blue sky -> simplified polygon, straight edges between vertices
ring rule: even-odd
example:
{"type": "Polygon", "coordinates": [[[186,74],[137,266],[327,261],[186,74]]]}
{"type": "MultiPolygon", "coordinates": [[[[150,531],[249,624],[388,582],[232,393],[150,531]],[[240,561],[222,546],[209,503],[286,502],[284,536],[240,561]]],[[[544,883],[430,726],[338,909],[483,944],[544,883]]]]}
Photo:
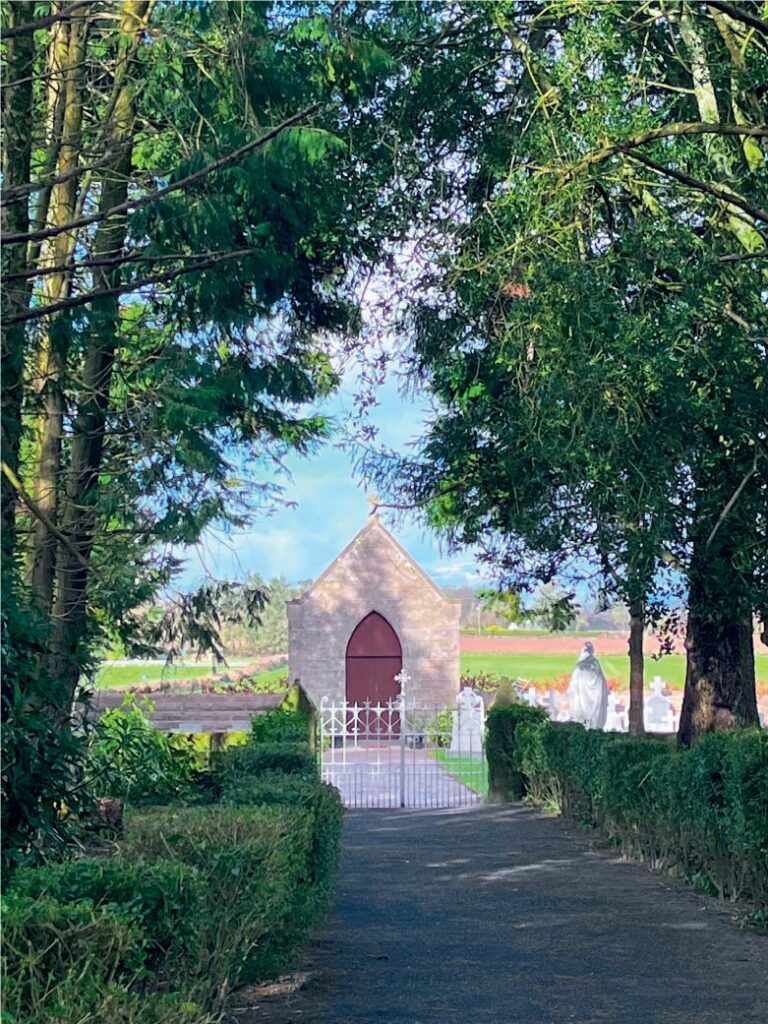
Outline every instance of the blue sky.
{"type": "MultiPolygon", "coordinates": [[[[231,535],[208,534],[198,548],[185,552],[188,562],[181,583],[188,588],[201,581],[206,571],[219,578],[238,580],[257,570],[266,579],[281,575],[294,582],[316,578],[366,522],[370,512],[366,491],[355,483],[349,454],[330,441],[310,458],[289,457],[285,462],[291,477],[284,480],[284,499],[297,503],[295,508],[279,508],[270,516],[254,519],[251,529],[231,535]]],[[[399,541],[440,586],[481,585],[483,581],[471,552],[448,554],[433,534],[416,524],[401,520],[393,530],[399,541]]],[[[399,395],[396,380],[389,378],[379,391],[379,406],[371,411],[370,420],[378,427],[380,442],[404,452],[409,441],[417,435],[427,413],[427,405],[399,395]]],[[[348,381],[322,410],[341,424],[352,409],[352,385],[348,381]]],[[[388,526],[386,511],[382,510],[381,519],[388,526]]]]}

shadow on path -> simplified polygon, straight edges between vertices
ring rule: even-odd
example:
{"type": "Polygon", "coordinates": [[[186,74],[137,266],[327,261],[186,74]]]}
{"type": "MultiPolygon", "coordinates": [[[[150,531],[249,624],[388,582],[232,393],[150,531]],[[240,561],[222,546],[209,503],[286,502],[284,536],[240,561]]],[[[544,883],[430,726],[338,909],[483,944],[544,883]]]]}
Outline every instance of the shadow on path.
{"type": "Polygon", "coordinates": [[[764,1024],[768,1019],[768,940],[735,928],[717,903],[650,874],[644,867],[592,851],[582,837],[570,834],[559,820],[543,818],[519,806],[469,808],[456,811],[352,812],[347,815],[337,904],[328,926],[308,950],[303,968],[312,973],[312,982],[294,995],[268,1000],[240,1019],[249,1024],[466,1024],[764,1024]]]}

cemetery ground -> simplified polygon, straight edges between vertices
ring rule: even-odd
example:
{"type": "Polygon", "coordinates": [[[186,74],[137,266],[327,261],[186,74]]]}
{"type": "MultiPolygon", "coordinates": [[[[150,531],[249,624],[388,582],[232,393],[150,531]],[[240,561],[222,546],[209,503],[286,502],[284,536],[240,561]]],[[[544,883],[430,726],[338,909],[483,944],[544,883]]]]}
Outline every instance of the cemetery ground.
{"type": "Polygon", "coordinates": [[[299,963],[300,989],[263,998],[240,1018],[244,1024],[506,1024],[763,1024],[768,998],[768,939],[734,926],[730,908],[594,844],[581,829],[514,804],[452,811],[352,812],[346,818],[335,913],[299,963]]]}
{"type": "MultiPolygon", "coordinates": [[[[580,632],[551,633],[519,630],[508,635],[463,633],[460,639],[462,675],[487,675],[525,679],[541,687],[564,686],[574,667],[579,650],[585,639],[592,638],[606,677],[619,689],[628,688],[629,670],[626,635],[622,633],[600,634],[580,632]]],[[[227,659],[227,665],[213,666],[210,661],[178,663],[167,665],[162,662],[120,661],[104,661],[96,677],[96,687],[101,688],[121,688],[166,682],[174,686],[203,677],[252,670],[256,678],[267,685],[287,672],[287,656],[280,651],[268,656],[240,654],[227,659]]],[[[658,674],[674,689],[682,689],[685,672],[685,655],[681,646],[671,654],[657,659],[658,645],[650,636],[646,641],[645,666],[647,681],[658,674]]],[[[768,654],[758,652],[755,657],[758,692],[768,691],[768,654]]]]}

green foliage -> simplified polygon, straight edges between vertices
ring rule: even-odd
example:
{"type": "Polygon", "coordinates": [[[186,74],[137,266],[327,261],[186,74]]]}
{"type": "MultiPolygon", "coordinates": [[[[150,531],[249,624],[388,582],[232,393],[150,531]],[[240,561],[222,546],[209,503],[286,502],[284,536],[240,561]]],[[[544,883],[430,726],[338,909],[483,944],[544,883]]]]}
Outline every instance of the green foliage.
{"type": "Polygon", "coordinates": [[[279,772],[285,775],[316,780],[318,771],[316,758],[305,743],[271,743],[247,744],[229,748],[217,755],[212,767],[214,776],[222,787],[227,786],[231,780],[247,777],[257,778],[266,773],[279,772]]]}
{"type": "Polygon", "coordinates": [[[627,854],[689,878],[700,889],[728,899],[746,898],[768,909],[768,737],[760,730],[707,736],[687,749],[676,750],[666,738],[649,736],[637,738],[583,729],[580,725],[542,722],[523,724],[515,734],[516,754],[508,753],[508,758],[520,761],[527,795],[537,804],[557,805],[570,818],[599,828],[627,854]]]}
{"type": "MultiPolygon", "coordinates": [[[[682,722],[690,733],[688,707],[696,707],[702,731],[715,726],[707,711],[708,686],[739,724],[754,724],[757,716],[749,672],[739,672],[733,651],[734,615],[744,626],[768,604],[768,521],[764,513],[768,473],[763,425],[768,419],[768,393],[764,338],[768,196],[764,146],[739,136],[738,123],[757,129],[766,121],[765,96],[753,85],[766,77],[765,49],[745,28],[698,4],[662,11],[647,32],[640,3],[488,3],[461,8],[451,23],[453,52],[430,60],[400,102],[415,121],[420,110],[431,127],[400,140],[399,159],[414,166],[413,236],[424,246],[423,272],[408,268],[405,319],[413,343],[408,366],[421,386],[425,381],[437,408],[415,454],[366,458],[371,477],[394,504],[427,508],[427,521],[456,544],[478,547],[505,591],[525,594],[557,577],[594,583],[603,598],[619,598],[657,619],[686,599],[698,630],[693,678],[682,722]]],[[[550,608],[561,627],[571,618],[566,594],[550,608]]]]}
{"type": "Polygon", "coordinates": [[[5,1007],[15,1021],[51,1024],[57,1019],[93,1021],[97,1024],[211,1024],[235,987],[272,977],[289,966],[298,946],[328,907],[336,871],[343,810],[337,790],[321,782],[304,730],[304,744],[265,743],[222,753],[206,807],[171,807],[129,812],[125,836],[113,857],[83,858],[59,865],[17,870],[10,894],[12,941],[6,948],[6,969],[15,971],[5,990],[5,1007]]]}
{"type": "Polygon", "coordinates": [[[86,722],[79,711],[62,714],[66,688],[62,680],[51,680],[39,667],[45,648],[46,627],[40,616],[24,599],[15,567],[4,563],[2,586],[1,636],[2,652],[2,782],[1,819],[3,876],[18,864],[33,863],[47,855],[59,856],[77,835],[77,812],[90,810],[92,803],[89,792],[82,786],[83,762],[87,740],[86,722]]]}
{"type": "Polygon", "coordinates": [[[312,823],[312,845],[308,863],[310,882],[307,897],[315,908],[314,913],[325,910],[329,901],[336,870],[343,813],[343,807],[338,791],[330,785],[298,775],[287,775],[277,771],[266,771],[256,777],[248,774],[229,778],[222,788],[221,803],[228,806],[297,807],[310,814],[312,823]]]}
{"type": "MultiPolygon", "coordinates": [[[[438,712],[436,716],[427,726],[426,730],[428,743],[439,748],[445,748],[450,746],[452,736],[453,724],[453,708],[445,708],[438,712]]],[[[462,685],[470,685],[465,683],[462,678],[462,685]]]]}
{"type": "Polygon", "coordinates": [[[97,909],[118,910],[121,918],[135,927],[141,936],[143,966],[169,980],[187,959],[196,956],[196,932],[203,905],[203,892],[200,874],[196,869],[183,864],[149,861],[139,858],[128,860],[122,857],[81,858],[61,864],[20,870],[13,877],[12,894],[32,899],[43,895],[65,905],[84,904],[97,909]]]}
{"type": "Polygon", "coordinates": [[[547,715],[544,709],[513,703],[498,707],[491,707],[486,718],[486,755],[488,763],[489,789],[489,800],[503,802],[507,800],[521,799],[526,794],[526,782],[516,741],[517,729],[526,724],[543,721],[547,715]]]}
{"type": "Polygon", "coordinates": [[[253,717],[251,723],[250,743],[257,745],[276,743],[305,744],[310,742],[310,716],[304,712],[278,708],[253,717]]]}
{"type": "Polygon", "coordinates": [[[127,696],[121,708],[111,709],[103,714],[96,728],[89,752],[88,764],[91,787],[101,795],[119,797],[136,805],[168,802],[188,793],[196,767],[196,756],[192,745],[167,736],[154,728],[144,713],[150,707],[149,703],[137,704],[133,696],[127,696]]]}
{"type": "Polygon", "coordinates": [[[528,617],[520,594],[512,591],[504,591],[484,588],[477,591],[477,596],[480,600],[482,609],[498,616],[508,622],[522,622],[528,617]]]}
{"type": "Polygon", "coordinates": [[[244,621],[240,628],[230,620],[223,630],[223,640],[228,649],[251,653],[278,654],[288,652],[288,624],[286,602],[299,596],[306,588],[308,584],[291,585],[284,577],[274,577],[267,582],[258,574],[252,574],[247,581],[248,586],[260,589],[264,595],[264,604],[256,620],[250,622],[244,621]]]}
{"type": "Polygon", "coordinates": [[[61,1019],[61,1007],[81,1003],[96,1011],[103,992],[116,982],[128,984],[139,975],[143,962],[142,937],[138,928],[114,908],[95,908],[87,903],[63,904],[49,897],[10,893],[2,901],[3,935],[3,1008],[14,1023],[28,1022],[36,1024],[61,1019]],[[78,987],[86,990],[81,998],[78,987]]]}
{"type": "Polygon", "coordinates": [[[559,783],[559,778],[550,770],[548,757],[544,748],[545,722],[543,721],[523,723],[515,731],[516,758],[519,762],[524,781],[525,797],[540,807],[559,810],[563,804],[563,797],[559,783]]]}
{"type": "Polygon", "coordinates": [[[193,865],[202,875],[205,898],[203,913],[197,923],[198,959],[188,964],[192,989],[211,1006],[224,1000],[229,989],[270,976],[284,965],[313,921],[308,896],[308,858],[312,843],[312,820],[310,812],[294,807],[231,807],[214,805],[203,808],[190,808],[183,811],[158,809],[131,820],[122,848],[123,857],[139,856],[193,865]]]}

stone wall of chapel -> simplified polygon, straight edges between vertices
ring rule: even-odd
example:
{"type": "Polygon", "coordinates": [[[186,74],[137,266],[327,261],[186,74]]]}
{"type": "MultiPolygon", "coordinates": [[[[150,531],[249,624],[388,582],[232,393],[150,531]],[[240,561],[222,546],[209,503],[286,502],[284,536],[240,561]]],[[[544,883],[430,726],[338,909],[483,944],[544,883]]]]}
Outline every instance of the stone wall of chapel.
{"type": "Polygon", "coordinates": [[[346,645],[355,627],[370,611],[377,611],[391,623],[401,641],[404,670],[411,676],[410,695],[427,704],[452,704],[459,690],[459,633],[460,603],[445,598],[429,583],[379,526],[375,525],[362,534],[336,562],[308,595],[288,604],[289,634],[289,671],[291,681],[297,679],[317,704],[324,696],[339,701],[345,697],[346,645]]]}

